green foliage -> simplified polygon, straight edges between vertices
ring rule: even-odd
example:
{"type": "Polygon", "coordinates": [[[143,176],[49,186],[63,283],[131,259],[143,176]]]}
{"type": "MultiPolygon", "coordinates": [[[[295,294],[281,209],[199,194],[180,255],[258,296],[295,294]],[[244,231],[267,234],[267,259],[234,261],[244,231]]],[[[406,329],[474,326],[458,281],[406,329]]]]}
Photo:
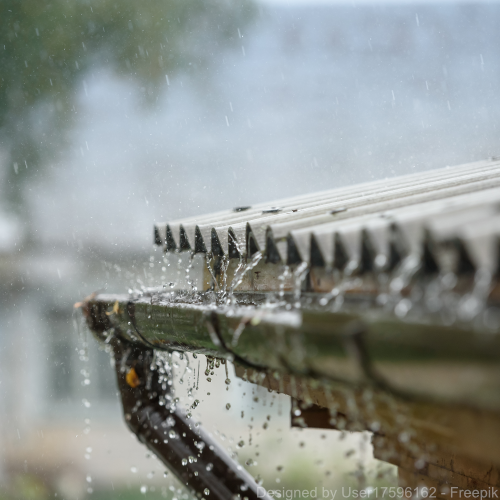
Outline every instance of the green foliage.
{"type": "Polygon", "coordinates": [[[19,474],[12,479],[10,487],[6,491],[0,488],[0,500],[46,500],[52,496],[49,489],[39,477],[29,474],[19,474]]]}
{"type": "Polygon", "coordinates": [[[82,88],[84,75],[92,69],[100,66],[135,83],[142,91],[146,101],[153,103],[158,93],[166,84],[166,76],[188,67],[191,72],[207,67],[222,45],[236,42],[238,29],[252,15],[251,0],[144,0],[1,0],[0,6],[0,149],[9,152],[7,194],[11,204],[19,204],[21,197],[20,185],[27,176],[36,172],[44,157],[50,158],[61,149],[64,138],[63,131],[69,129],[75,118],[75,96],[82,88]]]}

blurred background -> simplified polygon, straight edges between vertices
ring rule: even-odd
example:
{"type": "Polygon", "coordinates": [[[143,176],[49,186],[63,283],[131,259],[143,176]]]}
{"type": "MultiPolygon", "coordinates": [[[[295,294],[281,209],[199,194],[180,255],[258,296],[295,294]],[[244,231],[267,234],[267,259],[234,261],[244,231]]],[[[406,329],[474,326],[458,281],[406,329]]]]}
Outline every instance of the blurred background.
{"type": "MultiPolygon", "coordinates": [[[[97,289],[118,292],[158,283],[162,254],[152,246],[152,223],[325,189],[488,158],[500,154],[500,4],[495,1],[403,1],[169,0],[0,0],[0,500],[63,498],[69,500],[85,499],[187,498],[187,494],[125,429],[122,419],[108,355],[99,350],[72,305],[97,289]]],[[[208,389],[203,381],[197,418],[269,488],[394,482],[394,470],[372,459],[368,435],[344,435],[335,431],[289,430],[289,400],[235,380],[228,392],[217,378],[208,389]]]]}

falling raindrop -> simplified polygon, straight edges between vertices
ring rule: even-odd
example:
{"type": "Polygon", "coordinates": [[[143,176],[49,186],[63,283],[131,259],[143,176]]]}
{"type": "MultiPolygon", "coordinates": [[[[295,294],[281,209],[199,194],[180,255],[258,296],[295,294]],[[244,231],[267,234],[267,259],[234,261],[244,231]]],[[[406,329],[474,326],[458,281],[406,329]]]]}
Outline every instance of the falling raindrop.
{"type": "Polygon", "coordinates": [[[409,433],[405,432],[403,432],[399,434],[398,438],[401,443],[406,443],[410,440],[410,436],[409,433]]]}

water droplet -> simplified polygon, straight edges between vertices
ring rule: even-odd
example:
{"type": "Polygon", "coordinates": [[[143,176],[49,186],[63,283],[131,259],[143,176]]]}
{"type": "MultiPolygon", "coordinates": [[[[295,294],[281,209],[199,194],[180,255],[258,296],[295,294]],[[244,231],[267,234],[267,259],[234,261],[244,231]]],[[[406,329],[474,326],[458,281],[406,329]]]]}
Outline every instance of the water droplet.
{"type": "Polygon", "coordinates": [[[204,494],[207,495],[209,495],[210,494],[210,490],[207,488],[204,489],[204,494]]]}
{"type": "Polygon", "coordinates": [[[242,440],[238,442],[237,446],[240,448],[244,447],[245,444],[243,440],[242,440]]]}
{"type": "Polygon", "coordinates": [[[197,460],[195,457],[192,456],[190,456],[188,457],[189,463],[193,463],[198,461],[197,460]]]}
{"type": "Polygon", "coordinates": [[[86,481],[89,483],[93,482],[92,481],[92,479],[90,475],[87,475],[86,477],[86,481]]]}
{"type": "Polygon", "coordinates": [[[133,473],[137,473],[138,470],[137,467],[133,466],[131,468],[131,472],[133,473]]]}
{"type": "Polygon", "coordinates": [[[182,465],[185,466],[187,465],[188,461],[186,458],[183,458],[182,461],[182,465]]]}
{"type": "Polygon", "coordinates": [[[226,409],[229,410],[231,407],[230,403],[227,403],[226,405],[226,409]]]}
{"type": "Polygon", "coordinates": [[[402,443],[407,443],[410,439],[410,435],[406,432],[402,432],[398,437],[399,441],[402,443]]]}
{"type": "Polygon", "coordinates": [[[200,451],[203,450],[206,445],[207,444],[203,441],[197,441],[199,442],[195,442],[195,445],[200,451]]]}
{"type": "Polygon", "coordinates": [[[403,299],[396,305],[395,309],[395,313],[398,317],[402,318],[405,317],[410,310],[412,306],[412,302],[408,299],[403,299]]]}
{"type": "Polygon", "coordinates": [[[142,485],[140,488],[140,492],[143,494],[146,494],[147,490],[147,486],[146,485],[142,485]]]}
{"type": "Polygon", "coordinates": [[[170,439],[174,439],[177,438],[177,435],[175,431],[174,430],[170,430],[168,435],[170,439]]]}
{"type": "Polygon", "coordinates": [[[421,459],[418,459],[415,463],[415,467],[416,469],[420,469],[424,468],[426,464],[425,460],[421,459]]]}
{"type": "Polygon", "coordinates": [[[165,477],[167,477],[169,474],[168,470],[167,472],[166,470],[163,475],[165,477]]]}
{"type": "Polygon", "coordinates": [[[213,464],[212,463],[208,463],[206,467],[206,470],[210,472],[210,470],[211,472],[213,468],[213,464]]]}
{"type": "Polygon", "coordinates": [[[91,407],[91,403],[86,399],[85,398],[83,399],[82,400],[83,405],[87,408],[90,408],[91,407]]]}

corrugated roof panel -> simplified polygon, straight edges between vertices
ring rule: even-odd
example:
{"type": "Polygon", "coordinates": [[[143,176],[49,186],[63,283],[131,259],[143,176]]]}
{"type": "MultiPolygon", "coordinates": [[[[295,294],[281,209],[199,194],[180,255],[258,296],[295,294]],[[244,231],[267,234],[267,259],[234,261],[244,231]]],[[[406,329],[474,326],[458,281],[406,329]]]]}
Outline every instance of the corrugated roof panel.
{"type": "MultiPolygon", "coordinates": [[[[461,270],[474,266],[491,268],[494,261],[493,250],[483,251],[471,240],[475,222],[485,229],[488,217],[494,219],[500,199],[500,161],[487,161],[337,189],[256,205],[250,208],[223,211],[198,217],[192,217],[155,227],[155,243],[162,241],[167,251],[203,253],[232,258],[263,252],[267,263],[286,263],[292,266],[304,261],[315,267],[323,266],[359,272],[387,270],[392,269],[408,255],[427,261],[427,268],[434,261],[437,265],[454,252],[459,256],[461,270]],[[461,229],[464,225],[469,228],[465,234],[461,229]]],[[[483,229],[481,239],[487,241],[487,230],[483,229]]]]}
{"type": "MultiPolygon", "coordinates": [[[[498,176],[498,161],[490,161],[416,174],[337,189],[260,204],[243,211],[230,210],[173,221],[168,224],[175,247],[180,247],[180,229],[182,224],[191,248],[194,247],[195,229],[198,224],[205,241],[208,237],[202,227],[209,226],[206,232],[210,233],[212,228],[216,227],[218,232],[222,232],[232,226],[239,241],[245,232],[246,223],[250,222],[257,241],[263,245],[265,238],[265,228],[268,224],[279,223],[321,215],[325,212],[342,210],[344,201],[352,207],[372,203],[376,200],[381,201],[410,193],[417,193],[470,183],[472,180],[476,182],[498,176]],[[273,207],[280,207],[279,211],[269,210],[273,207]]],[[[165,225],[160,223],[156,225],[158,229],[165,225]]],[[[219,235],[219,240],[225,240],[224,236],[219,235]]],[[[157,231],[161,236],[165,231],[157,231]]]]}

